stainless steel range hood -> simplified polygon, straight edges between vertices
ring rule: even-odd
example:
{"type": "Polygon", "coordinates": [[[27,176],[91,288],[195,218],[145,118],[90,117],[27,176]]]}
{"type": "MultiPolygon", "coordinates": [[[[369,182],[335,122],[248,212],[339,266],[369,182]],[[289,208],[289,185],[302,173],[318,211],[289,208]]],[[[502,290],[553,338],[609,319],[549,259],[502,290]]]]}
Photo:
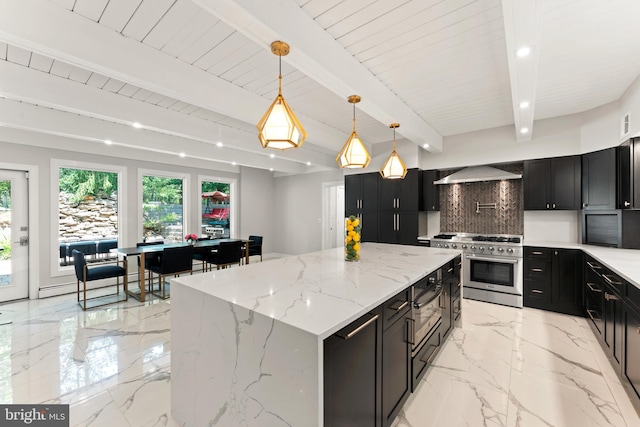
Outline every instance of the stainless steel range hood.
{"type": "Polygon", "coordinates": [[[476,182],[502,180],[518,179],[522,178],[522,175],[509,172],[489,166],[474,166],[465,168],[437,181],[434,181],[434,184],[450,184],[476,182]]]}

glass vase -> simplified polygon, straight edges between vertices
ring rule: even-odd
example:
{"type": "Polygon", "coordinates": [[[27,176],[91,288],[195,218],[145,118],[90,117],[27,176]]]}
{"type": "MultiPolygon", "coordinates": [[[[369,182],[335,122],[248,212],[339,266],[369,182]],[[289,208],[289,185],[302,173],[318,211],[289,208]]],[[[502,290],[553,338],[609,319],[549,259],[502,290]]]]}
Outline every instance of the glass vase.
{"type": "Polygon", "coordinates": [[[345,218],[345,261],[355,262],[360,260],[360,251],[361,229],[361,224],[360,219],[352,215],[352,216],[345,218]]]}

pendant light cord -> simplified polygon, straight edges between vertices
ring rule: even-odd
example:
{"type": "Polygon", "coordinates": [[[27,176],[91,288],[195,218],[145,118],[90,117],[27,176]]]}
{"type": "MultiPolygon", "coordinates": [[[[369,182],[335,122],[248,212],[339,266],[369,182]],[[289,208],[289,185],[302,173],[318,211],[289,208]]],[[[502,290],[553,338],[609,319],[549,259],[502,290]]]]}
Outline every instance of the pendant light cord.
{"type": "Polygon", "coordinates": [[[278,95],[281,96],[282,94],[282,73],[281,60],[282,56],[281,54],[277,55],[279,56],[279,86],[278,95]]]}
{"type": "Polygon", "coordinates": [[[353,132],[357,131],[356,130],[356,124],[355,107],[355,103],[353,103],[353,132]]]}
{"type": "Polygon", "coordinates": [[[396,134],[396,129],[394,126],[393,131],[393,143],[394,145],[393,150],[396,151],[396,137],[395,132],[396,134]]]}

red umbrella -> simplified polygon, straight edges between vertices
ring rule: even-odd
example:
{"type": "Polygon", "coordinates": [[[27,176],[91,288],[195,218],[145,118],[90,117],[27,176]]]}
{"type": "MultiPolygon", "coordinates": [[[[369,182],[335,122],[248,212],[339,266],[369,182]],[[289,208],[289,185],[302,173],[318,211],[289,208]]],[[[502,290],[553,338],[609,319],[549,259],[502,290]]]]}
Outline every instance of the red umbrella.
{"type": "Polygon", "coordinates": [[[206,192],[202,193],[202,198],[207,198],[219,200],[223,201],[227,201],[231,198],[230,197],[229,195],[220,191],[216,191],[212,192],[206,192]]]}

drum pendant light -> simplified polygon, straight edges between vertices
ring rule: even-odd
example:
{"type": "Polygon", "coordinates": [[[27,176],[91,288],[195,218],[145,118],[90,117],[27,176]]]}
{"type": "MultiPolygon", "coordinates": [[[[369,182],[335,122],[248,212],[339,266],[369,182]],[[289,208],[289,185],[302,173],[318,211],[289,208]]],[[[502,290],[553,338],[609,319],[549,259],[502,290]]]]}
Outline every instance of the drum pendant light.
{"type": "Polygon", "coordinates": [[[307,137],[307,133],[285,100],[282,95],[282,83],[281,58],[289,53],[290,49],[287,43],[280,41],[274,41],[271,45],[271,52],[279,57],[279,87],[277,96],[257,125],[259,133],[258,137],[263,148],[273,148],[283,150],[291,148],[297,148],[301,146],[307,137]]]}
{"type": "Polygon", "coordinates": [[[355,104],[360,102],[361,98],[357,95],[352,95],[347,98],[349,103],[353,104],[353,131],[336,158],[336,161],[341,168],[366,168],[369,164],[371,160],[370,156],[364,144],[356,132],[355,104]]]}
{"type": "Polygon", "coordinates": [[[404,179],[407,173],[407,169],[406,166],[396,151],[395,129],[401,126],[397,123],[393,123],[388,126],[393,129],[393,150],[380,171],[381,176],[385,179],[404,179]]]}

